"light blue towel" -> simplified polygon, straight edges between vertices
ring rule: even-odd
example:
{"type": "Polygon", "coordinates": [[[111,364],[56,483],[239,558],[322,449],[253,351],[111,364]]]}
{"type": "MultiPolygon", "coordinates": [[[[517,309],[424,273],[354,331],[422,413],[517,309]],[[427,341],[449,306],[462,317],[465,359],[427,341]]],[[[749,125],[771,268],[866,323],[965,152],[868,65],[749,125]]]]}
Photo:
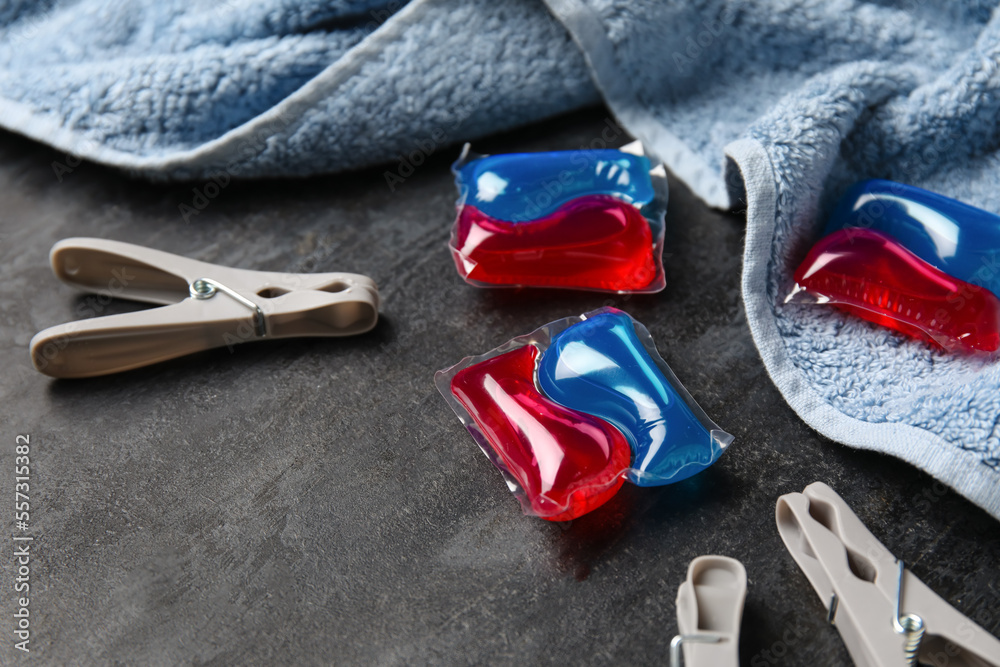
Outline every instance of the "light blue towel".
{"type": "Polygon", "coordinates": [[[131,170],[152,178],[208,178],[310,175],[393,161],[404,178],[430,154],[454,143],[600,101],[582,57],[561,25],[535,1],[451,0],[407,4],[399,0],[61,0],[47,3],[22,0],[0,11],[0,64],[0,124],[77,156],[131,170]]]}
{"type": "Polygon", "coordinates": [[[793,270],[817,236],[836,198],[855,180],[874,176],[909,183],[1000,213],[1000,16],[988,0],[545,0],[416,0],[412,2],[287,0],[210,2],[77,0],[44,4],[14,2],[0,13],[0,124],[75,154],[159,178],[206,178],[223,171],[236,176],[302,175],[391,161],[385,172],[404,178],[419,160],[454,143],[604,99],[622,124],[711,206],[748,208],[743,290],[750,327],[770,375],[799,416],[820,432],[845,444],[891,453],[930,472],[1000,519],[1000,366],[932,352],[927,347],[831,309],[780,305],[793,270]]]}

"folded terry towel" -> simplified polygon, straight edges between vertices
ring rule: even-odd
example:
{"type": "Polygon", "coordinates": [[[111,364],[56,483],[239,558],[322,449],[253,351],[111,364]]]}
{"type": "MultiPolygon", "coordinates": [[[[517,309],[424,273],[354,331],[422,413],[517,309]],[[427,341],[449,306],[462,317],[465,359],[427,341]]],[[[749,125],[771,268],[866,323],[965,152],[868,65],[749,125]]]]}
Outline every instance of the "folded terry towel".
{"type": "Polygon", "coordinates": [[[450,0],[417,2],[405,8],[402,0],[64,0],[38,4],[21,0],[0,15],[0,124],[77,156],[127,169],[152,178],[206,178],[224,171],[241,177],[294,176],[336,171],[401,159],[411,166],[441,147],[600,101],[582,57],[561,25],[539,3],[528,0],[450,0]]]}
{"type": "Polygon", "coordinates": [[[855,180],[878,176],[926,188],[1000,213],[1000,17],[989,0],[545,0],[416,0],[400,10],[400,2],[287,0],[208,2],[75,0],[41,5],[17,1],[0,12],[0,124],[81,156],[160,178],[207,177],[222,169],[241,176],[296,175],[338,170],[427,154],[445,145],[545,117],[604,98],[622,124],[711,206],[748,208],[743,289],[750,327],[770,375],[794,409],[811,427],[844,444],[887,452],[918,465],[1000,518],[1000,366],[933,352],[927,347],[831,309],[781,305],[792,272],[818,235],[837,197],[855,180]]]}

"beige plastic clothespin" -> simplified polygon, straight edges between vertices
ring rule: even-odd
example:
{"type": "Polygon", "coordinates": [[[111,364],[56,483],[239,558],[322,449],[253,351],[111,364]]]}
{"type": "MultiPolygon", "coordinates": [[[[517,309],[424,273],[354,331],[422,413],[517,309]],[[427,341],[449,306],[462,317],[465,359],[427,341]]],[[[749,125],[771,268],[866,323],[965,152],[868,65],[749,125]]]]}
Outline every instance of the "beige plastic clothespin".
{"type": "Polygon", "coordinates": [[[919,663],[957,667],[1000,667],[1000,642],[941,598],[910,572],[868,530],[838,494],[825,484],[817,482],[807,486],[803,493],[792,493],[779,497],[776,508],[776,521],[781,538],[828,610],[828,621],[837,627],[856,665],[860,667],[912,667],[919,663]]]}
{"type": "Polygon", "coordinates": [[[30,343],[31,358],[38,371],[57,378],[83,378],[129,370],[208,349],[260,339],[323,336],[348,336],[369,331],[377,324],[379,299],[376,284],[364,275],[344,273],[302,274],[254,271],[219,266],[131,244],[93,238],[74,238],[61,241],[51,249],[50,260],[56,276],[69,285],[102,295],[164,305],[134,313],[98,317],[55,326],[38,333],[30,343]]]}
{"type": "Polygon", "coordinates": [[[739,561],[726,556],[700,556],[690,563],[686,579],[679,588],[676,602],[679,633],[671,642],[671,667],[680,667],[682,649],[684,667],[738,667],[739,634],[744,604],[747,592],[747,578],[745,569],[739,561]]]}

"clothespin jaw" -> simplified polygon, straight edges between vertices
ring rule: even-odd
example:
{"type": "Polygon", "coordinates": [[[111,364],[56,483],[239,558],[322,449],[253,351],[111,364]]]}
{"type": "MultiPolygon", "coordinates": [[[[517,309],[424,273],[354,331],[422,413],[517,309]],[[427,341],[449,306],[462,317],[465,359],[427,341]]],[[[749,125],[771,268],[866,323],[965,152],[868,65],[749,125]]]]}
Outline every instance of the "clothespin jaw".
{"type": "Polygon", "coordinates": [[[344,273],[300,274],[256,271],[219,266],[131,244],[99,239],[75,238],[58,242],[49,253],[53,271],[62,281],[74,287],[106,296],[164,305],[160,307],[127,314],[99,317],[55,326],[37,334],[29,344],[33,363],[40,372],[59,378],[82,378],[129,370],[203,350],[260,339],[311,336],[349,336],[369,331],[377,324],[379,299],[376,284],[364,275],[344,273]]]}
{"type": "Polygon", "coordinates": [[[681,649],[684,657],[684,667],[739,667],[739,636],[743,609],[747,591],[747,578],[745,569],[740,561],[722,556],[700,556],[690,563],[686,579],[679,588],[676,602],[679,632],[671,644],[671,667],[679,667],[681,649]]]}
{"type": "Polygon", "coordinates": [[[823,483],[817,482],[807,486],[803,493],[786,494],[777,500],[776,521],[781,538],[827,608],[828,620],[837,627],[857,667],[912,667],[918,658],[933,665],[937,652],[946,656],[949,667],[1000,667],[1000,642],[946,602],[909,571],[868,530],[839,495],[823,483]],[[903,615],[912,615],[922,620],[920,636],[915,632],[901,632],[897,622],[903,615]]]}

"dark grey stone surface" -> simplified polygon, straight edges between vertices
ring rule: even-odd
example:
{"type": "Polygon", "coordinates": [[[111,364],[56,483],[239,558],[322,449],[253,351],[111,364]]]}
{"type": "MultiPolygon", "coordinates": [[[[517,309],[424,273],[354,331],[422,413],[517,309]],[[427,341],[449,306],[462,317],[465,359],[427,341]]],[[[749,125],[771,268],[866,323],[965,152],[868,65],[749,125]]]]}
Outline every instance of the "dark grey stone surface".
{"type": "MultiPolygon", "coordinates": [[[[743,665],[843,665],[851,662],[835,628],[825,625],[821,603],[781,543],[773,519],[775,498],[821,479],[837,489],[878,537],[931,587],[995,634],[1000,632],[1000,529],[991,517],[905,463],[831,443],[807,428],[784,403],[763,369],[746,326],[738,290],[744,219],[708,210],[672,180],[666,259],[668,286],[660,295],[630,298],[548,291],[481,291],[458,279],[445,246],[456,199],[448,166],[458,148],[441,149],[392,193],[380,170],[301,181],[230,184],[188,224],[177,210],[201,184],[151,185],[92,164],[80,164],[57,179],[52,162],[70,166],[67,157],[12,135],[0,135],[2,397],[0,461],[7,499],[0,591],[0,662],[19,665],[26,657],[12,648],[14,436],[30,433],[32,446],[31,656],[35,664],[224,665],[325,664],[664,664],[676,623],[674,597],[691,558],[714,552],[743,560],[750,582],[741,645],[743,665]],[[737,439],[712,470],[664,489],[626,486],[608,505],[566,526],[528,518],[433,387],[433,372],[549,321],[606,304],[622,307],[648,326],[664,357],[706,411],[737,439]],[[375,332],[352,339],[266,342],[218,350],[130,373],[85,381],[52,381],[30,369],[26,347],[33,333],[86,312],[124,312],[140,306],[77,296],[53,278],[45,257],[58,239],[79,235],[113,238],[228,265],[265,270],[362,272],[380,283],[383,317],[375,332]]],[[[593,110],[475,144],[482,152],[576,148],[600,138],[606,112],[593,110]]]]}

